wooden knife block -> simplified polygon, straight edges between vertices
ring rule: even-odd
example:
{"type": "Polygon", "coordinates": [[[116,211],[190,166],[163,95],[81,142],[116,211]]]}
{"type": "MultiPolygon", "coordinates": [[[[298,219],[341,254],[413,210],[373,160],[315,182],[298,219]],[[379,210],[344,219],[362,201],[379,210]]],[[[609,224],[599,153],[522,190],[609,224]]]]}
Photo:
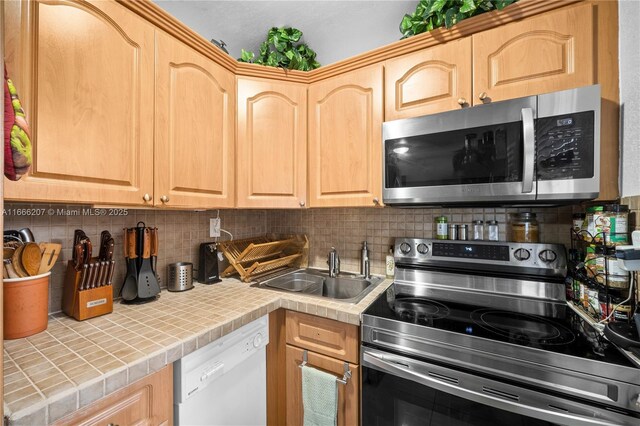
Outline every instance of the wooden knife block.
{"type": "Polygon", "coordinates": [[[82,271],[77,271],[74,267],[72,261],[68,261],[63,291],[62,309],[64,313],[80,321],[110,313],[113,311],[113,290],[112,285],[107,285],[91,289],[79,290],[79,286],[82,278],[82,271]]]}

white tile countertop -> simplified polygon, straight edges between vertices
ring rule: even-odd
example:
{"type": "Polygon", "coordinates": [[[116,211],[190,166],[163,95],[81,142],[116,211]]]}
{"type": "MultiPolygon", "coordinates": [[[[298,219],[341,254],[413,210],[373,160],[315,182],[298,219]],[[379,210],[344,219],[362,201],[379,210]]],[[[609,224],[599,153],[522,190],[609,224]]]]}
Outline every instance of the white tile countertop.
{"type": "Polygon", "coordinates": [[[348,304],[326,299],[251,287],[235,279],[225,279],[220,283],[209,285],[196,284],[193,290],[175,293],[162,290],[159,300],[141,305],[128,305],[115,302],[112,314],[79,322],[62,313],[50,314],[47,330],[27,338],[4,341],[4,411],[12,425],[38,425],[51,423],[149,374],[248,323],[281,307],[359,325],[361,314],[377,296],[387,289],[393,280],[386,279],[357,304],[348,304]]]}

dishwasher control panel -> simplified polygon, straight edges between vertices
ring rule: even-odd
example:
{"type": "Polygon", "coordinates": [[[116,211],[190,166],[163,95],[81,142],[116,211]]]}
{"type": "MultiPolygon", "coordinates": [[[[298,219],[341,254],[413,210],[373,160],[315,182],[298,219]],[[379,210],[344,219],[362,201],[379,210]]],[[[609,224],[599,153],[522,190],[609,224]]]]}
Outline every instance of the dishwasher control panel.
{"type": "Polygon", "coordinates": [[[265,356],[265,348],[269,341],[268,330],[268,316],[264,316],[232,332],[185,356],[174,363],[174,403],[182,403],[203,389],[209,384],[239,366],[246,360],[253,356],[265,356]]]}

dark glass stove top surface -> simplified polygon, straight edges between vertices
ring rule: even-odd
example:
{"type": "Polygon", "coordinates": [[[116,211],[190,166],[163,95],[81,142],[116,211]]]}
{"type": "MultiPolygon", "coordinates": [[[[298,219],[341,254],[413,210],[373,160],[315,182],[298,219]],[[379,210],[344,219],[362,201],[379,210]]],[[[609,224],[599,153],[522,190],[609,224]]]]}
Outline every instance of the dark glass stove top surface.
{"type": "Polygon", "coordinates": [[[437,300],[432,298],[417,298],[406,295],[395,295],[392,287],[380,295],[363,314],[410,323],[445,331],[549,351],[556,353],[635,368],[633,364],[577,314],[568,307],[563,316],[551,318],[520,313],[437,300]]]}

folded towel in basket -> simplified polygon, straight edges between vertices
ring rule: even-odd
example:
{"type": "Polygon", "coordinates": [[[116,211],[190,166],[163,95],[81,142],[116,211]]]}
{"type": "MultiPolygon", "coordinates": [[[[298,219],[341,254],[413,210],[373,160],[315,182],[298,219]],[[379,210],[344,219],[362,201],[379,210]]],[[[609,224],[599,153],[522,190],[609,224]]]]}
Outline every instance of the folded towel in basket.
{"type": "Polygon", "coordinates": [[[333,375],[305,365],[302,368],[302,394],[304,418],[304,426],[335,426],[337,423],[337,403],[338,393],[336,377],[333,375]]]}

